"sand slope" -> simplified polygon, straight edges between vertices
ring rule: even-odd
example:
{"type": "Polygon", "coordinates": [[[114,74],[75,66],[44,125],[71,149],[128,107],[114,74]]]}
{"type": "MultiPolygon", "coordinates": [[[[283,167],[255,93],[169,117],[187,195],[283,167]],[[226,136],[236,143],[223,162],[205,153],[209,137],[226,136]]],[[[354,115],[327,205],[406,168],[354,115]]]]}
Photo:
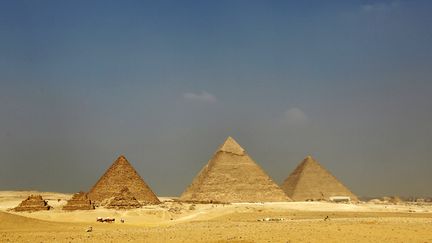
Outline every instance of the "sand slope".
{"type": "MultiPolygon", "coordinates": [[[[243,203],[224,205],[201,204],[197,205],[168,201],[161,204],[128,211],[104,209],[100,208],[90,211],[82,211],[66,212],[57,207],[53,211],[26,213],[8,212],[4,209],[14,201],[19,204],[21,192],[0,192],[0,242],[117,242],[121,241],[146,242],[306,242],[432,242],[432,205],[407,205],[341,204],[314,202],[261,203],[243,203]],[[127,221],[123,224],[118,222],[111,224],[94,222],[97,216],[123,218],[127,221]],[[285,221],[257,221],[265,218],[283,218],[285,221]],[[90,233],[85,232],[88,226],[92,226],[94,230],[90,233]],[[323,220],[328,216],[329,220],[323,220]]],[[[53,201],[58,197],[65,197],[69,194],[46,193],[41,194],[53,201]]]]}

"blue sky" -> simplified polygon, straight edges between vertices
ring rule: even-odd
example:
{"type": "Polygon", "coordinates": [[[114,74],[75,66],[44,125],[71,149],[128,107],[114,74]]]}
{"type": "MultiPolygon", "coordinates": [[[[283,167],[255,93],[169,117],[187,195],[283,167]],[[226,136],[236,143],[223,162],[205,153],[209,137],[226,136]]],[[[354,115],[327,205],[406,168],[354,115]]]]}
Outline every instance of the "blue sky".
{"type": "Polygon", "coordinates": [[[0,148],[1,159],[0,189],[32,189],[71,192],[88,189],[119,154],[125,154],[158,195],[179,195],[227,136],[235,137],[276,182],[280,183],[306,155],[312,155],[359,195],[399,195],[431,196],[432,94],[432,2],[424,1],[303,1],[2,1],[0,5],[0,148]]]}

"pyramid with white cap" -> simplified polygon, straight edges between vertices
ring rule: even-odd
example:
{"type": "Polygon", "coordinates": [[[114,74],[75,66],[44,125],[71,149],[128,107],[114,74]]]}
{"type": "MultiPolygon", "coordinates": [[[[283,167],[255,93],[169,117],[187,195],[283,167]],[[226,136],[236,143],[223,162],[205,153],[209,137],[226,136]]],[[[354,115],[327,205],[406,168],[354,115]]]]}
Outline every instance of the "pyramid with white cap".
{"type": "Polygon", "coordinates": [[[354,194],[334,176],[310,156],[307,156],[289,176],[284,182],[281,187],[292,200],[296,201],[319,200],[330,200],[331,197],[348,197],[354,201],[358,200],[357,196],[354,194]]]}
{"type": "Polygon", "coordinates": [[[288,197],[278,185],[257,165],[240,145],[233,139],[233,138],[229,137],[219,148],[207,164],[199,173],[195,178],[192,183],[183,193],[180,198],[182,201],[207,202],[264,202],[291,201],[288,197]]]}
{"type": "Polygon", "coordinates": [[[93,201],[100,203],[105,200],[107,200],[115,196],[125,187],[127,187],[133,196],[143,204],[156,204],[160,203],[160,201],[147,184],[123,155],[122,155],[113,163],[105,173],[97,182],[92,188],[88,194],[88,198],[93,201]]]}

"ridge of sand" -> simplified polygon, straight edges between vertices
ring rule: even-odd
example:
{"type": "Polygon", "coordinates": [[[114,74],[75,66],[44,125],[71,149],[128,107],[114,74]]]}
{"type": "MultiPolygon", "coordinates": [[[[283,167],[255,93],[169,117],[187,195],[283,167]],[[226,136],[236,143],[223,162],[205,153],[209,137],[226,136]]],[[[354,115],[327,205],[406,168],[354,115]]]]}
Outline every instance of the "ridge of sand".
{"type": "MultiPolygon", "coordinates": [[[[325,202],[285,202],[263,203],[201,204],[194,204],[168,200],[158,205],[148,205],[138,209],[128,210],[116,210],[101,208],[89,211],[79,210],[70,212],[61,210],[61,205],[66,203],[66,199],[58,201],[54,197],[48,198],[49,204],[58,203],[52,210],[35,212],[4,212],[10,202],[20,203],[21,192],[0,192],[0,242],[45,242],[49,241],[62,242],[107,242],[120,241],[143,242],[285,242],[327,242],[432,242],[432,204],[374,204],[370,203],[340,204],[325,202]],[[96,223],[96,217],[114,217],[117,221],[112,224],[96,223]],[[277,222],[259,222],[265,218],[285,220],[277,222]],[[93,227],[93,232],[87,234],[86,230],[89,226],[93,227]],[[121,217],[127,221],[123,224],[118,222],[121,217]],[[325,221],[326,216],[330,219],[325,221]]],[[[50,194],[62,197],[70,194],[52,193],[50,194]]]]}

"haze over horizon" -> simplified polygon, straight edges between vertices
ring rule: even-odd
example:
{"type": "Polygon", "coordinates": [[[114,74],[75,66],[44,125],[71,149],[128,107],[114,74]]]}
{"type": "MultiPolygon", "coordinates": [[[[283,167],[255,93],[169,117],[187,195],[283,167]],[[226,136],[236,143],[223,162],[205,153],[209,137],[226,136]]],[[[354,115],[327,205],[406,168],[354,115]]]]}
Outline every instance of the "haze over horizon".
{"type": "Polygon", "coordinates": [[[334,1],[330,3],[295,1],[45,1],[0,1],[0,190],[36,189],[42,191],[76,192],[89,189],[119,155],[123,153],[158,196],[179,196],[226,138],[231,135],[279,185],[308,154],[312,156],[359,196],[399,195],[404,196],[432,196],[432,44],[432,2],[424,0],[404,1],[334,1]]]}

